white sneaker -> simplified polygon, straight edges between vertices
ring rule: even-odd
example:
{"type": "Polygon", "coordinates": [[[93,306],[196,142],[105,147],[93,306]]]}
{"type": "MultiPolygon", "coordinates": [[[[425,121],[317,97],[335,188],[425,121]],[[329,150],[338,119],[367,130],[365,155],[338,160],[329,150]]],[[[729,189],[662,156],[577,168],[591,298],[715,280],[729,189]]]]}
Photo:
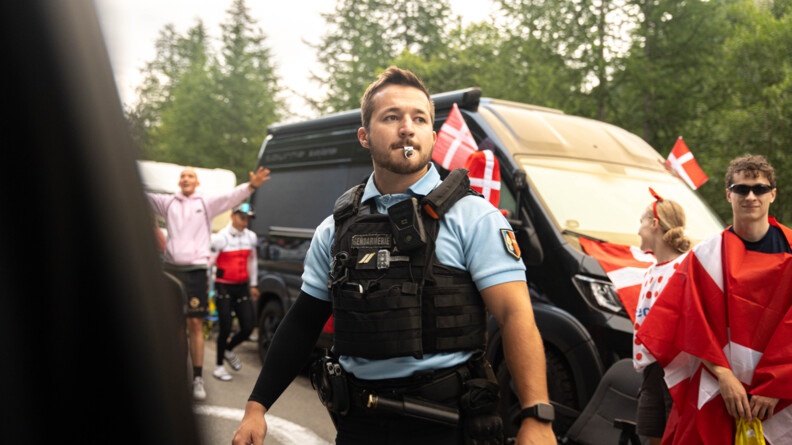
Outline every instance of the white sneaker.
{"type": "Polygon", "coordinates": [[[213,376],[218,379],[222,381],[228,381],[232,380],[232,377],[227,371],[223,365],[218,365],[220,366],[216,366],[215,370],[213,372],[213,376]]]}
{"type": "Polygon", "coordinates": [[[204,386],[204,381],[202,377],[195,377],[193,381],[193,398],[198,401],[202,401],[206,399],[206,392],[204,386]]]}
{"type": "Polygon", "coordinates": [[[242,366],[241,362],[238,358],[233,351],[227,350],[224,353],[224,357],[226,361],[228,361],[233,370],[238,371],[240,370],[242,366]]]}

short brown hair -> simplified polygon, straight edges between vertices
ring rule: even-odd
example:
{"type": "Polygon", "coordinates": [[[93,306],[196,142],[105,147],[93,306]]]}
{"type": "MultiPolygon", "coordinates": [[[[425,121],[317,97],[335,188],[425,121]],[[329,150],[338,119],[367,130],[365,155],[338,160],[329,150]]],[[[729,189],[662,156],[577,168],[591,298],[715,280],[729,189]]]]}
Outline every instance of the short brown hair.
{"type": "Polygon", "coordinates": [[[415,74],[408,70],[402,69],[395,66],[390,66],[378,76],[376,80],[368,86],[361,100],[361,118],[362,126],[368,131],[370,122],[374,109],[373,96],[384,87],[388,85],[401,85],[414,87],[425,93],[430,105],[430,118],[433,124],[435,113],[434,104],[428,90],[422,81],[415,74]]]}
{"type": "Polygon", "coordinates": [[[725,187],[728,189],[733,183],[734,174],[741,173],[747,177],[755,179],[762,174],[767,178],[771,186],[775,188],[776,184],[775,172],[774,168],[763,155],[758,155],[746,154],[733,159],[729,165],[725,175],[725,187]]]}

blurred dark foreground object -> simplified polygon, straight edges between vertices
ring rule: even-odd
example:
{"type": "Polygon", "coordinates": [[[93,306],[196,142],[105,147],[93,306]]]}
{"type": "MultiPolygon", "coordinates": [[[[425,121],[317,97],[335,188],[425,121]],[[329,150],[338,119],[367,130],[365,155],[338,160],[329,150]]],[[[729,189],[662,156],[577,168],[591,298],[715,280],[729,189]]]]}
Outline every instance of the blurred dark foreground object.
{"type": "Polygon", "coordinates": [[[5,348],[0,369],[0,396],[3,406],[0,443],[63,443],[200,444],[188,389],[185,335],[178,292],[161,271],[150,215],[135,164],[137,152],[129,136],[93,3],[89,0],[3,0],[2,7],[3,66],[2,107],[3,186],[0,195],[2,214],[0,337],[5,348]]]}

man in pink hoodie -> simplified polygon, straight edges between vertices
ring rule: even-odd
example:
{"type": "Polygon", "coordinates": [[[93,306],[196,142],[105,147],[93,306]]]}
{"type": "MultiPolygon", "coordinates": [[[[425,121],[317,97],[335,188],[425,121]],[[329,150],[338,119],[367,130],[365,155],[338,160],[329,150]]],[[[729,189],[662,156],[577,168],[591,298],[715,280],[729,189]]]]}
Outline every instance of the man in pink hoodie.
{"type": "Polygon", "coordinates": [[[211,195],[204,195],[195,189],[200,185],[195,169],[188,167],[181,172],[179,182],[180,192],[173,194],[146,193],[154,214],[164,217],[168,235],[164,257],[164,269],[177,277],[184,285],[187,297],[186,306],[187,327],[189,334],[189,353],[193,368],[193,397],[197,400],[204,400],[206,396],[202,375],[204,348],[203,321],[208,312],[208,270],[211,254],[211,242],[212,218],[235,207],[251,195],[254,190],[270,179],[270,170],[262,167],[258,168],[256,172],[250,172],[250,181],[239,185],[227,193],[211,195]]]}

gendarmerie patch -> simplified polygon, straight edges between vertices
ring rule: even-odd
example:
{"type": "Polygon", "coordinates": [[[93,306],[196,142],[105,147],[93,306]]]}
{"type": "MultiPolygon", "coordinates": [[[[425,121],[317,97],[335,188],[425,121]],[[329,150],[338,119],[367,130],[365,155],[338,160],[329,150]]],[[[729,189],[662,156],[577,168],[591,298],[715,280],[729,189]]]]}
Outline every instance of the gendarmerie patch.
{"type": "Polygon", "coordinates": [[[502,236],[504,242],[504,246],[507,252],[518,260],[521,256],[521,252],[515,236],[512,230],[505,229],[501,229],[500,232],[502,236]]]}
{"type": "Polygon", "coordinates": [[[358,234],[352,236],[351,245],[352,248],[363,249],[370,249],[391,248],[393,245],[393,236],[389,233],[380,233],[378,234],[358,234]]]}

